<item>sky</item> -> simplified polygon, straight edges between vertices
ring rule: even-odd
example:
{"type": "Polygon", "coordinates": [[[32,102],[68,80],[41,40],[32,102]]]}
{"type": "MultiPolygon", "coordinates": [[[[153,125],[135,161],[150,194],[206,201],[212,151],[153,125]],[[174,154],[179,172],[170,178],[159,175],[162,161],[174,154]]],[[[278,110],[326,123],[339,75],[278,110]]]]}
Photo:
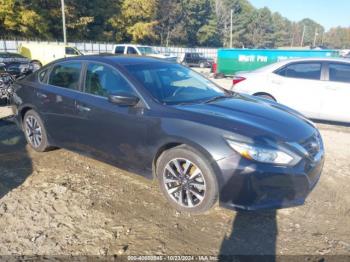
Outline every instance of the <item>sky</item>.
{"type": "Polygon", "coordinates": [[[332,27],[341,26],[346,27],[350,27],[350,0],[249,0],[253,6],[258,8],[267,7],[274,12],[279,12],[283,16],[287,18],[292,21],[299,21],[305,18],[310,18],[314,20],[324,26],[326,30],[330,29],[332,27]]]}

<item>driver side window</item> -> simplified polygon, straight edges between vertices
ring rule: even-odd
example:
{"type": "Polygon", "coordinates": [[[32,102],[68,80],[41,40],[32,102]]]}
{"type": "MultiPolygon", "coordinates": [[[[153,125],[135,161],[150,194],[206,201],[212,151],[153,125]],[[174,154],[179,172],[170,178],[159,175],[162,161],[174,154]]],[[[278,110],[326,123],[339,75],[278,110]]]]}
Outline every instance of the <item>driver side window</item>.
{"type": "Polygon", "coordinates": [[[130,85],[120,73],[116,70],[108,66],[100,64],[94,63],[90,63],[87,68],[86,74],[85,85],[85,92],[95,95],[106,97],[109,95],[119,92],[133,93],[132,87],[130,85]]]}

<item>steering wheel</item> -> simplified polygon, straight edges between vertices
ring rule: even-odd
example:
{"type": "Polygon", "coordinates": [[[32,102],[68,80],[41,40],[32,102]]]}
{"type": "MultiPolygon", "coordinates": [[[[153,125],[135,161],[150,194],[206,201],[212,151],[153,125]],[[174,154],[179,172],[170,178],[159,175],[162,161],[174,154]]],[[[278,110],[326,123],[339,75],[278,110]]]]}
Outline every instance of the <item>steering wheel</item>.
{"type": "Polygon", "coordinates": [[[172,95],[173,97],[177,95],[183,91],[185,91],[187,87],[178,87],[177,91],[176,89],[175,91],[172,95]]]}

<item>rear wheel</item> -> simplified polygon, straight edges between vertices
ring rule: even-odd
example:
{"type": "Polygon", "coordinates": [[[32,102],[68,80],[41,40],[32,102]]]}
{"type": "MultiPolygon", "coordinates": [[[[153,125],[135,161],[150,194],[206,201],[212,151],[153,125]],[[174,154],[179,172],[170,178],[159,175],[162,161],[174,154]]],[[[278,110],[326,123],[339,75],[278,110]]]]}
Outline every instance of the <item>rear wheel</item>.
{"type": "Polygon", "coordinates": [[[23,128],[27,142],[35,151],[42,152],[46,151],[50,149],[50,146],[48,142],[46,130],[40,117],[34,110],[29,110],[25,115],[23,119],[23,128]]]}
{"type": "Polygon", "coordinates": [[[38,61],[32,61],[31,63],[33,67],[33,70],[34,72],[38,70],[42,67],[42,64],[38,61]]]}
{"type": "Polygon", "coordinates": [[[157,161],[157,175],[161,189],[164,195],[173,207],[180,211],[185,211],[191,213],[199,213],[204,212],[211,208],[216,202],[218,194],[218,189],[216,177],[211,167],[207,164],[208,162],[201,154],[190,148],[183,146],[181,146],[164,152],[157,161]]]}
{"type": "Polygon", "coordinates": [[[199,64],[200,68],[204,68],[205,67],[205,63],[203,62],[202,62],[199,64]]]}

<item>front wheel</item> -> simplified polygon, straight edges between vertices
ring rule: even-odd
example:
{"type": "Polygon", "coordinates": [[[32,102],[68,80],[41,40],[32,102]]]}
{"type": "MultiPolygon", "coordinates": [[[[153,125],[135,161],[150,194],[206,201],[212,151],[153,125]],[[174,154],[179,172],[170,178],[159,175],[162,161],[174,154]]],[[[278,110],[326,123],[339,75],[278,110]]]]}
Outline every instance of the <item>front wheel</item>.
{"type": "Polygon", "coordinates": [[[164,152],[157,161],[156,171],[160,186],[162,192],[172,206],[174,206],[177,210],[192,213],[201,213],[210,209],[216,202],[218,195],[218,189],[216,177],[212,169],[208,164],[208,161],[198,152],[190,148],[183,146],[181,146],[164,152]]]}
{"type": "Polygon", "coordinates": [[[25,115],[23,119],[23,128],[27,142],[35,151],[42,152],[49,150],[50,147],[48,142],[47,135],[44,125],[39,115],[33,110],[29,110],[25,115]]]}

